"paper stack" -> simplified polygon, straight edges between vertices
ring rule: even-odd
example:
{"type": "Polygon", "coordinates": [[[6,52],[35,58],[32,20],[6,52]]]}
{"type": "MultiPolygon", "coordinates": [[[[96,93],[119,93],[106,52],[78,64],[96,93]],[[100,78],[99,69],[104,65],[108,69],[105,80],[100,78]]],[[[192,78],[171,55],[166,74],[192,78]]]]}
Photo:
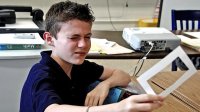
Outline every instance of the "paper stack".
{"type": "Polygon", "coordinates": [[[183,35],[177,35],[181,40],[182,44],[196,50],[200,52],[200,39],[194,38],[192,39],[187,37],[183,35]]]}
{"type": "Polygon", "coordinates": [[[10,34],[0,34],[0,50],[24,50],[37,49],[41,49],[43,44],[45,43],[43,39],[42,39],[38,33],[11,33],[13,34],[8,33],[10,34]]]}
{"type": "Polygon", "coordinates": [[[184,32],[183,35],[187,36],[191,36],[191,37],[200,39],[200,32],[184,32]]]}
{"type": "Polygon", "coordinates": [[[89,54],[95,54],[93,53],[102,54],[119,54],[130,53],[134,52],[134,50],[126,48],[122,46],[121,46],[115,42],[111,41],[109,41],[106,39],[91,38],[91,48],[89,52],[89,54]]]}
{"type": "MultiPolygon", "coordinates": [[[[37,49],[41,49],[43,44],[45,43],[43,39],[42,39],[38,33],[8,33],[2,32],[4,33],[0,34],[0,50],[28,50],[37,49]]],[[[0,27],[0,29],[9,29],[13,30],[18,29],[39,29],[37,25],[31,20],[33,19],[26,19],[18,18],[15,24],[9,24],[5,26],[7,27],[0,27]]]]}

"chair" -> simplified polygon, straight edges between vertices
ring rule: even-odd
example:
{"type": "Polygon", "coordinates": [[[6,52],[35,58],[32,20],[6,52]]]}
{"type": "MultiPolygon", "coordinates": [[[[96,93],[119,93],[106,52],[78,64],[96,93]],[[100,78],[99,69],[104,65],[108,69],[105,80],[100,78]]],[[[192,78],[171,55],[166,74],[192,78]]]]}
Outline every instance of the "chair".
{"type": "MultiPolygon", "coordinates": [[[[173,10],[172,8],[171,12],[172,22],[172,30],[199,30],[200,28],[200,10],[173,10]],[[178,23],[180,23],[180,28],[178,27],[178,23]]],[[[172,71],[176,71],[178,66],[181,70],[187,70],[187,68],[184,64],[180,59],[176,59],[172,64],[172,71]]],[[[200,64],[198,64],[200,60],[199,61],[199,57],[190,57],[190,58],[195,65],[195,66],[197,69],[200,68],[200,64]]]]}

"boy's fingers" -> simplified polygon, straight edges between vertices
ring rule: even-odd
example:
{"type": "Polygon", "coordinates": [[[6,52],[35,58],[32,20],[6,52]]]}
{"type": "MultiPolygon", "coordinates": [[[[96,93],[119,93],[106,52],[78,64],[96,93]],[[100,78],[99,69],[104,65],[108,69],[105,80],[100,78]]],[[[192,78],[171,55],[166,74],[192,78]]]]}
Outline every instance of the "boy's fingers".
{"type": "Polygon", "coordinates": [[[158,101],[162,101],[165,99],[163,97],[156,95],[143,94],[141,95],[136,95],[132,97],[136,97],[134,99],[134,101],[139,103],[142,102],[151,102],[158,101]]]}

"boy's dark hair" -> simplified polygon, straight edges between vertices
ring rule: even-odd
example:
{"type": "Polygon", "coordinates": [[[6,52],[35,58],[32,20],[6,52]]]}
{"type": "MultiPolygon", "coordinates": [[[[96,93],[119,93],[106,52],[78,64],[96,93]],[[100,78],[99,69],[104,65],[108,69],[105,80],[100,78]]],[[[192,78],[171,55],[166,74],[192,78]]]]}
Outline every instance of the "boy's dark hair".
{"type": "Polygon", "coordinates": [[[49,33],[56,38],[56,34],[60,31],[61,25],[63,23],[71,20],[76,19],[87,22],[92,24],[94,22],[95,18],[92,11],[88,5],[89,4],[84,4],[84,5],[73,2],[67,0],[67,1],[57,3],[51,6],[47,13],[46,12],[45,25],[45,29],[47,32],[51,32],[49,33]]]}

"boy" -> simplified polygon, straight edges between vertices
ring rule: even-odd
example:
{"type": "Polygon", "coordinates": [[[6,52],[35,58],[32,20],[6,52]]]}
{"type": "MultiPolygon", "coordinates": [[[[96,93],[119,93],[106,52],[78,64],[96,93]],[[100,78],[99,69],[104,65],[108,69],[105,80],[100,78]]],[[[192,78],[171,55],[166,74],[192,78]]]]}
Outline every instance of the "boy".
{"type": "Polygon", "coordinates": [[[130,81],[130,76],[126,73],[120,70],[108,68],[102,66],[92,62],[85,60],[85,58],[91,46],[91,42],[90,39],[92,34],[91,32],[92,24],[95,19],[92,12],[87,4],[84,5],[68,1],[60,2],[53,5],[51,7],[47,13],[45,21],[46,23],[45,29],[46,31],[43,36],[46,43],[52,47],[52,51],[45,51],[41,53],[42,58],[40,62],[34,65],[30,71],[22,91],[21,98],[20,108],[20,112],[130,112],[151,111],[161,106],[163,99],[162,97],[154,95],[138,95],[132,96],[118,103],[110,104],[106,105],[102,105],[105,99],[108,94],[110,88],[117,86],[127,86],[130,81]],[[88,93],[86,92],[86,88],[92,83],[97,80],[102,80],[93,90],[88,93]]]}

